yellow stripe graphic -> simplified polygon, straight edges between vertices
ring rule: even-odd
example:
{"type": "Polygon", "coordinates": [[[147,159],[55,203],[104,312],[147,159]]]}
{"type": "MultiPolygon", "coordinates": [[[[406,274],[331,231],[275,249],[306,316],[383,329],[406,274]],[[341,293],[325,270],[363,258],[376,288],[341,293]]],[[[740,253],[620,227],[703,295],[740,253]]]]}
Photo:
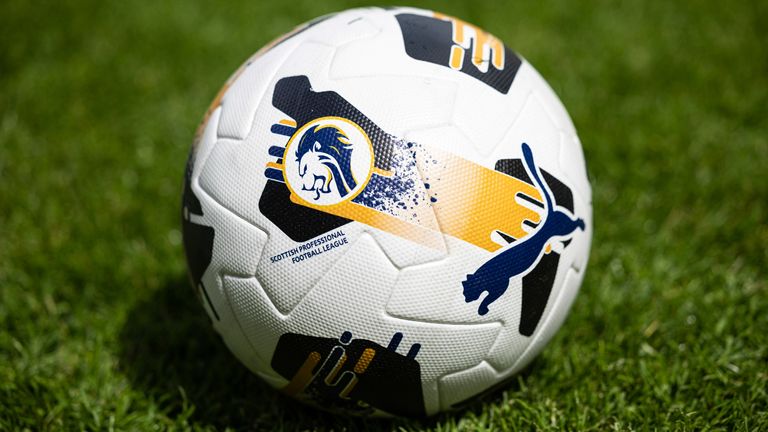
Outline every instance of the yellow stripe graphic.
{"type": "Polygon", "coordinates": [[[502,247],[490,237],[496,229],[518,240],[528,234],[523,228],[523,221],[528,220],[537,224],[540,220],[539,213],[517,202],[516,195],[523,194],[531,198],[542,201],[541,193],[533,186],[516,178],[482,166],[449,153],[431,148],[423,152],[417,152],[417,168],[422,177],[431,179],[427,190],[423,184],[415,186],[423,188],[427,194],[436,198],[435,203],[425,199],[414,208],[402,213],[419,215],[418,223],[404,215],[398,216],[380,211],[349,201],[333,205],[314,205],[291,194],[291,200],[295,203],[359,222],[382,230],[434,249],[444,249],[445,245],[442,234],[449,235],[490,251],[494,251],[502,247]]]}
{"type": "Polygon", "coordinates": [[[527,233],[522,226],[525,219],[537,224],[540,219],[539,213],[518,203],[516,199],[516,194],[523,194],[537,200],[542,200],[540,193],[535,187],[521,180],[474,163],[446,152],[440,152],[430,149],[431,156],[440,162],[438,166],[423,160],[418,161],[420,170],[425,177],[440,180],[430,181],[429,193],[438,199],[432,206],[442,232],[490,251],[496,251],[501,246],[492,240],[491,235],[497,229],[517,239],[524,237],[527,233]]]}

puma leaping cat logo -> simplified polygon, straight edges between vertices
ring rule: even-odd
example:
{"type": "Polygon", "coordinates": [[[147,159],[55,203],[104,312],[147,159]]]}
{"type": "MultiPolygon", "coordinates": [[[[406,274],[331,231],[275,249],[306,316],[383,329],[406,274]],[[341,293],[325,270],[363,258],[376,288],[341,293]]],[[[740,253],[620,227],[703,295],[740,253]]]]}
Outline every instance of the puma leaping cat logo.
{"type": "Polygon", "coordinates": [[[462,283],[464,296],[467,303],[476,301],[484,291],[488,293],[479,306],[478,313],[483,316],[489,312],[488,306],[502,296],[507,289],[511,278],[528,273],[540,259],[546,246],[552,238],[558,237],[562,238],[570,236],[577,228],[583,231],[586,227],[583,219],[574,217],[566,212],[556,208],[547,185],[542,181],[538,169],[535,165],[531,149],[527,144],[523,143],[522,147],[526,169],[534,180],[545,201],[545,210],[540,223],[536,231],[517,242],[513,243],[497,252],[492,258],[483,264],[473,273],[468,275],[462,283]]]}

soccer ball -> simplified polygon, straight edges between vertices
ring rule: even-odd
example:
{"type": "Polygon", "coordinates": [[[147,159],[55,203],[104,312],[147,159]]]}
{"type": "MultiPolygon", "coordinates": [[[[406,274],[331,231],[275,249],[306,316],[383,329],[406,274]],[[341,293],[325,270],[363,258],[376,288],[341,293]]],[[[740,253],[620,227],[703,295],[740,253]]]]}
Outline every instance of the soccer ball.
{"type": "Polygon", "coordinates": [[[591,193],[581,146],[569,116],[555,94],[533,67],[492,35],[457,18],[430,11],[407,8],[370,8],[350,10],[312,20],[261,49],[232,76],[213,103],[199,130],[188,161],[183,198],[183,235],[191,278],[216,331],[239,360],[269,384],[301,400],[329,410],[360,415],[426,416],[455,407],[517,373],[539,353],[563,322],[578,290],[586,268],[592,230],[591,193]]]}

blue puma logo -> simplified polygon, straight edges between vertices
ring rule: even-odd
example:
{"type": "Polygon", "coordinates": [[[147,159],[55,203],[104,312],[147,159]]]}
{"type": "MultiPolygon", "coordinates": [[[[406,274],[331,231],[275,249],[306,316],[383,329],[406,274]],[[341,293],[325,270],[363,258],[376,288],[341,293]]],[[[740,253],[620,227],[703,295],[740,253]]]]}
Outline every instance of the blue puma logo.
{"type": "Polygon", "coordinates": [[[573,217],[564,211],[556,209],[548,188],[541,179],[538,169],[535,165],[531,149],[527,144],[523,142],[522,147],[526,169],[532,177],[545,200],[545,213],[536,231],[523,239],[504,248],[482,265],[473,273],[467,275],[466,280],[462,282],[464,298],[467,303],[478,300],[483,291],[487,291],[487,295],[482,301],[478,309],[480,315],[488,314],[488,306],[502,296],[507,289],[511,278],[529,272],[539,260],[548,242],[555,237],[565,237],[571,235],[577,228],[583,231],[586,227],[583,219],[573,217]]]}

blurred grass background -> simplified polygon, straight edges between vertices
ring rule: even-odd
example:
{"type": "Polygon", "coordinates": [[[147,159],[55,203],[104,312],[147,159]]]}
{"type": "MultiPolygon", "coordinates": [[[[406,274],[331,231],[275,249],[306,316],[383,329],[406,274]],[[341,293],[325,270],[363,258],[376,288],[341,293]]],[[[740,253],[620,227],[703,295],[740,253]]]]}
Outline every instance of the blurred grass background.
{"type": "Polygon", "coordinates": [[[201,430],[224,429],[285,430],[606,430],[611,429],[768,430],[768,251],[768,2],[669,2],[557,1],[501,3],[497,1],[417,3],[485,27],[534,64],[555,89],[571,113],[583,142],[594,191],[595,233],[589,271],[572,313],[555,339],[517,382],[462,410],[424,421],[363,421],[320,414],[277,395],[240,366],[215,335],[187,284],[178,226],[182,170],[197,123],[221,84],[240,63],[267,41],[318,15],[364,4],[358,1],[232,2],[32,2],[5,0],[0,17],[0,430],[201,430]]]}

